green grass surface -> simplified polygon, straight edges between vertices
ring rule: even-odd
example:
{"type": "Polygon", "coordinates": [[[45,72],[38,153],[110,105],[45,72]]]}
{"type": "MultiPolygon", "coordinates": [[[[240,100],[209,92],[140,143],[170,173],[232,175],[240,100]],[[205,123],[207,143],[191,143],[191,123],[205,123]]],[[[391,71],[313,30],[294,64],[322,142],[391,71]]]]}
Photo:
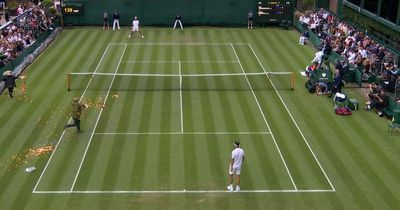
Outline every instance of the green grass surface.
{"type": "MultiPolygon", "coordinates": [[[[27,70],[27,96],[10,99],[4,94],[0,98],[1,119],[0,136],[0,203],[2,209],[242,209],[395,209],[400,205],[399,156],[399,137],[390,135],[387,129],[388,121],[378,117],[374,113],[361,110],[348,117],[335,116],[331,99],[321,96],[317,97],[308,93],[304,86],[305,78],[300,77],[299,70],[308,64],[314,54],[314,49],[297,44],[298,32],[272,28],[252,30],[224,28],[192,28],[178,31],[162,28],[144,28],[145,38],[136,37],[128,39],[128,30],[116,31],[105,31],[95,28],[65,29],[59,38],[27,70]],[[242,171],[242,193],[226,193],[227,169],[234,139],[240,140],[246,153],[246,159],[242,171]],[[263,68],[269,72],[294,72],[296,77],[295,90],[290,90],[290,77],[270,76],[278,90],[272,89],[268,79],[258,77],[212,78],[182,78],[184,90],[180,91],[180,74],[250,73],[263,72],[263,68]],[[93,106],[84,112],[82,124],[84,133],[76,133],[74,129],[62,130],[67,121],[71,98],[82,96],[84,101],[97,105],[106,99],[106,108],[102,110],[93,106]],[[90,76],[72,76],[72,91],[67,93],[66,74],[70,72],[95,72],[102,73],[132,73],[175,74],[179,77],[135,78],[129,80],[119,78],[95,76],[86,89],[90,76]],[[26,150],[49,143],[58,144],[54,154],[25,159],[26,150]],[[38,170],[32,173],[25,173],[24,168],[35,165],[38,170]]],[[[347,93],[363,102],[355,89],[346,89],[347,93]]]]}

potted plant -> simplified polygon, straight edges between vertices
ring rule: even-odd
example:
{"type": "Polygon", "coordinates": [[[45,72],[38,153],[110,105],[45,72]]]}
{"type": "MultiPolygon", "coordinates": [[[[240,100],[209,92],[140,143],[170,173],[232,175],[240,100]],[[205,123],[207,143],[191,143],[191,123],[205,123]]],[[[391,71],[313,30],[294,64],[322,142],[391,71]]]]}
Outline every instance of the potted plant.
{"type": "Polygon", "coordinates": [[[47,9],[49,9],[52,5],[53,7],[53,1],[51,0],[44,0],[40,3],[47,9]]]}
{"type": "Polygon", "coordinates": [[[6,9],[10,15],[11,16],[16,16],[17,14],[17,10],[19,3],[17,1],[13,0],[9,1],[6,4],[6,9]]]}

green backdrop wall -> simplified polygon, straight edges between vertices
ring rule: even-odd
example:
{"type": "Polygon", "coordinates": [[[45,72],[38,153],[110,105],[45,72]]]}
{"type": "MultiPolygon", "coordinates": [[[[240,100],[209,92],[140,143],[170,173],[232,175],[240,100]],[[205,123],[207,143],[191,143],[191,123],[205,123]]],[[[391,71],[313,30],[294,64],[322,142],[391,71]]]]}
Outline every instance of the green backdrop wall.
{"type": "Polygon", "coordinates": [[[240,25],[247,24],[247,14],[250,9],[256,17],[258,0],[84,0],[78,1],[64,0],[65,3],[79,2],[83,4],[84,10],[83,15],[79,16],[64,16],[64,24],[83,25],[101,25],[103,12],[107,10],[111,24],[113,11],[117,9],[120,14],[120,23],[123,25],[130,25],[134,16],[138,16],[142,25],[169,25],[173,24],[176,13],[180,13],[183,19],[184,25],[240,25]]]}

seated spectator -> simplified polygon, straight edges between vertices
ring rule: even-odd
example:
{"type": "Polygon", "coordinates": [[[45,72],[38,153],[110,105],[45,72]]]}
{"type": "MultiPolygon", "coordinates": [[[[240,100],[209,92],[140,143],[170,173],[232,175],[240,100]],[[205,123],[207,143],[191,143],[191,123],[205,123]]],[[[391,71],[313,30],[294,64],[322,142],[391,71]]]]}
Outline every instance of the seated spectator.
{"type": "Polygon", "coordinates": [[[302,33],[302,37],[301,35],[299,39],[299,44],[304,45],[305,43],[309,38],[309,33],[306,29],[303,34],[302,33]]]}
{"type": "Polygon", "coordinates": [[[375,109],[379,116],[382,117],[384,116],[383,111],[388,106],[389,102],[389,97],[384,89],[380,89],[379,92],[376,92],[376,90],[369,94],[370,102],[365,108],[366,110],[375,109]]]}
{"type": "MultiPolygon", "coordinates": [[[[373,76],[379,76],[383,78],[385,82],[390,83],[395,80],[394,75],[397,79],[400,75],[398,74],[389,73],[395,64],[389,64],[390,62],[394,63],[396,56],[377,43],[363,32],[359,31],[350,25],[334,16],[330,15],[330,13],[320,8],[319,10],[300,15],[301,23],[306,31],[310,30],[316,34],[317,34],[323,43],[322,52],[323,50],[323,55],[329,55],[330,50],[332,50],[345,58],[350,65],[352,65],[365,72],[367,76],[374,74],[373,76]]],[[[322,62],[324,58],[318,51],[313,61],[322,62]]],[[[393,92],[395,88],[391,88],[387,91],[393,92]]],[[[299,42],[301,45],[301,37],[299,42]]]]}
{"type": "Polygon", "coordinates": [[[24,11],[23,7],[21,6],[23,5],[19,5],[17,9],[17,15],[21,15],[24,11]]]}
{"type": "Polygon", "coordinates": [[[46,16],[44,10],[39,6],[34,5],[30,3],[30,7],[25,12],[22,5],[17,9],[24,14],[14,19],[6,26],[0,31],[0,67],[5,65],[15,59],[25,49],[34,43],[36,38],[40,33],[49,29],[52,30],[51,26],[53,24],[50,18],[46,16]]]}
{"type": "Polygon", "coordinates": [[[317,81],[315,85],[315,95],[324,95],[330,93],[328,86],[329,85],[325,83],[320,81],[317,81]]]}
{"type": "Polygon", "coordinates": [[[339,69],[335,69],[333,84],[332,93],[334,94],[343,92],[341,90],[341,89],[343,85],[341,76],[340,71],[339,69]]]}
{"type": "Polygon", "coordinates": [[[305,73],[307,77],[308,78],[312,76],[310,75],[313,75],[315,70],[317,69],[318,65],[317,61],[316,63],[315,61],[314,63],[306,67],[305,72],[305,73]]]}

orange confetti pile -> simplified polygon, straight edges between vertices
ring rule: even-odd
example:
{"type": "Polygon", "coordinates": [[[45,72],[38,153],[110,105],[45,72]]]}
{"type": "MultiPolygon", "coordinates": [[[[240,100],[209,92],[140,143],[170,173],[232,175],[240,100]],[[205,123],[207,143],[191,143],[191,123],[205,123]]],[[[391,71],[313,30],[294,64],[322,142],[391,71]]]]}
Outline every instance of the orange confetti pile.
{"type": "Polygon", "coordinates": [[[119,96],[117,92],[116,92],[112,94],[111,98],[114,99],[118,98],[119,96]]]}
{"type": "Polygon", "coordinates": [[[54,146],[52,145],[47,145],[45,146],[40,147],[33,149],[29,149],[27,154],[26,157],[27,158],[35,157],[39,157],[43,155],[47,154],[53,151],[54,150],[54,146]]]}
{"type": "Polygon", "coordinates": [[[50,153],[54,150],[54,146],[52,145],[45,145],[35,148],[30,148],[18,154],[14,154],[11,159],[11,161],[7,161],[1,164],[0,165],[4,165],[2,166],[8,165],[6,170],[9,171],[21,167],[22,165],[29,164],[27,163],[35,158],[38,158],[42,156],[50,153]]]}
{"type": "Polygon", "coordinates": [[[102,97],[97,97],[93,99],[88,99],[86,104],[88,107],[89,108],[94,107],[92,108],[100,109],[98,110],[105,108],[105,104],[103,104],[103,100],[102,97]]]}

